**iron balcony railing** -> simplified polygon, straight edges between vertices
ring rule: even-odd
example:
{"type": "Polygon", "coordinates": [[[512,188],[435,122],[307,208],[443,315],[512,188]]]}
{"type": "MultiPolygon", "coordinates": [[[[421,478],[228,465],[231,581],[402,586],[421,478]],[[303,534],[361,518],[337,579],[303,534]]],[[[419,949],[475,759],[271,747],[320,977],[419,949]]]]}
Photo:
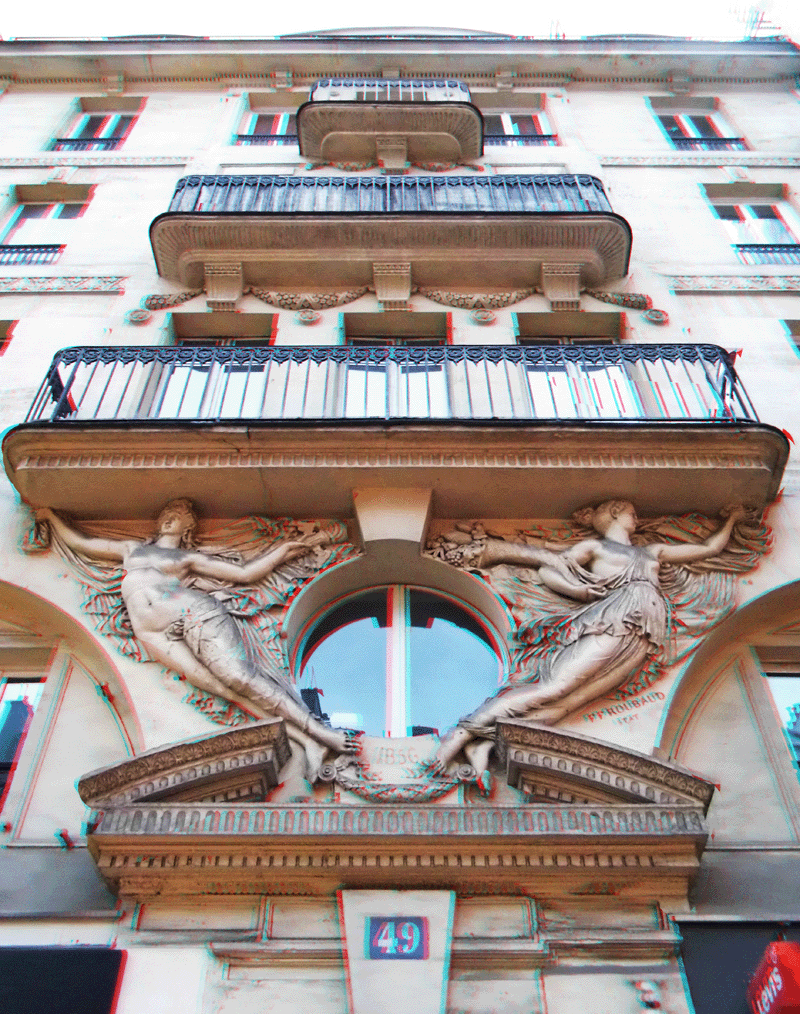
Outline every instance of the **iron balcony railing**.
{"type": "Polygon", "coordinates": [[[0,265],[39,264],[50,264],[56,261],[65,248],[64,244],[0,244],[0,265]]]}
{"type": "Polygon", "coordinates": [[[533,134],[523,135],[495,134],[484,134],[484,145],[489,146],[558,146],[558,137],[554,134],[533,134]]]}
{"type": "Polygon", "coordinates": [[[712,345],[545,345],[537,346],[208,347],[81,347],[58,352],[27,416],[26,423],[65,423],[185,420],[211,422],[242,420],[278,422],[303,420],[448,421],[589,421],[593,420],[735,422],[759,421],[725,351],[712,345]]]}
{"type": "Polygon", "coordinates": [[[396,79],[336,78],[319,80],[311,87],[310,98],[311,102],[339,102],[344,101],[367,102],[471,102],[470,91],[466,84],[457,80],[447,79],[396,79]]]}
{"type": "Polygon", "coordinates": [[[126,138],[123,137],[108,137],[104,138],[55,138],[52,150],[57,151],[110,151],[115,150],[121,146],[126,138]]]}
{"type": "Polygon", "coordinates": [[[334,177],[265,175],[253,176],[210,175],[185,177],[179,180],[168,211],[188,213],[386,213],[531,213],[612,212],[601,181],[594,176],[569,174],[537,175],[478,176],[438,176],[334,177]]]}
{"type": "Polygon", "coordinates": [[[709,137],[673,137],[671,139],[676,149],[681,150],[719,151],[734,150],[747,150],[747,146],[743,138],[709,137]]]}
{"type": "Polygon", "coordinates": [[[265,146],[296,146],[298,143],[298,134],[278,134],[270,133],[268,134],[239,134],[235,135],[235,144],[238,146],[260,145],[265,146]]]}
{"type": "Polygon", "coordinates": [[[737,244],[736,249],[742,263],[751,265],[762,264],[785,265],[793,265],[800,264],[800,244],[784,243],[786,244],[737,244]]]}

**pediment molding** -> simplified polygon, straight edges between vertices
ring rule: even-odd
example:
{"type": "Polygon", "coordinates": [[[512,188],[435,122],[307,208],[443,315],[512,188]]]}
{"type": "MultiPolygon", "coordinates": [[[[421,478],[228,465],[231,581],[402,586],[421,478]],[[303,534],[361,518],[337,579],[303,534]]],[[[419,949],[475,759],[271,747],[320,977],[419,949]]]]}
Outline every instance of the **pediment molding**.
{"type": "Polygon", "coordinates": [[[580,805],[629,803],[645,806],[701,806],[706,813],[714,792],[713,784],[676,765],[624,748],[579,735],[524,721],[503,721],[497,725],[497,751],[506,767],[508,783],[523,792],[530,801],[580,805]]]}
{"type": "Polygon", "coordinates": [[[223,802],[237,800],[263,800],[267,792],[279,784],[278,774],[289,758],[289,745],[283,720],[270,719],[147,751],[125,761],[87,774],[78,781],[78,793],[87,805],[97,809],[168,800],[175,802],[223,802]]]}

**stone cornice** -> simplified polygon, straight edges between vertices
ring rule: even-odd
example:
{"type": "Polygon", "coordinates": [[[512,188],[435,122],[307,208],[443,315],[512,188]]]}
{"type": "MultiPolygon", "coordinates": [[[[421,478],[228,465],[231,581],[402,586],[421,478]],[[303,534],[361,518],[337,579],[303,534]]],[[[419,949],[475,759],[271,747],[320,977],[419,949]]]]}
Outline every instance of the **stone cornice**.
{"type": "MultiPolygon", "coordinates": [[[[531,938],[480,938],[454,937],[451,947],[451,967],[458,969],[530,969],[561,965],[594,957],[606,960],[662,961],[668,959],[675,953],[678,943],[674,931],[646,929],[621,931],[607,928],[592,929],[591,933],[572,928],[564,932],[539,932],[531,938]]],[[[233,966],[246,967],[270,966],[295,967],[323,966],[341,968],[343,961],[342,945],[338,941],[294,940],[242,941],[212,941],[208,947],[216,957],[233,966]]]]}
{"type": "Polygon", "coordinates": [[[471,212],[446,214],[321,214],[286,215],[234,213],[225,214],[172,212],[156,219],[151,226],[151,239],[159,275],[193,290],[204,286],[204,264],[241,262],[245,284],[292,290],[307,285],[310,270],[319,289],[340,289],[373,284],[373,264],[391,259],[410,263],[413,284],[435,288],[483,289],[490,278],[494,289],[523,288],[539,284],[542,262],[579,262],[581,284],[595,287],[626,275],[630,250],[630,233],[626,222],[611,213],[528,214],[471,212]]]}
{"type": "Polygon", "coordinates": [[[271,425],[214,426],[170,425],[154,421],[156,425],[24,426],[7,433],[3,450],[7,474],[28,503],[60,510],[78,517],[97,516],[98,506],[106,517],[151,517],[176,487],[200,504],[211,517],[235,517],[261,510],[266,487],[275,511],[290,516],[352,516],[352,490],[366,481],[400,485],[436,484],[439,509],[447,517],[493,517],[500,503],[510,517],[526,517],[535,501],[545,516],[566,517],[583,499],[601,498],[609,468],[616,470],[615,491],[636,500],[646,515],[696,509],[712,514],[735,496],[749,503],[767,504],[777,491],[787,452],[787,439],[767,426],[680,425],[518,425],[373,425],[296,427],[271,425]],[[128,486],[132,474],[148,475],[132,503],[128,486]]]}
{"type": "Polygon", "coordinates": [[[89,847],[103,877],[115,893],[140,900],[160,894],[179,895],[246,893],[329,895],[341,887],[363,888],[396,885],[399,871],[407,888],[446,888],[475,893],[530,893],[542,897],[613,895],[650,899],[685,896],[698,865],[706,834],[701,807],[619,806],[464,807],[444,805],[307,806],[154,804],[110,808],[98,815],[99,822],[89,837],[89,847]]]}

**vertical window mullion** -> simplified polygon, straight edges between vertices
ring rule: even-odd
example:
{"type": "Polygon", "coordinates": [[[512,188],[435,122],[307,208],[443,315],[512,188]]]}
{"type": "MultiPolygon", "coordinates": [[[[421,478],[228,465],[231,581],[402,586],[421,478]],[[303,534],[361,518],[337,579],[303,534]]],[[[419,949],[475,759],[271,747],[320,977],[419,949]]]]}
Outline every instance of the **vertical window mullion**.
{"type": "Polygon", "coordinates": [[[408,589],[400,585],[392,585],[387,591],[386,726],[386,735],[392,737],[403,737],[408,735],[409,721],[409,653],[408,636],[409,630],[408,589]]]}

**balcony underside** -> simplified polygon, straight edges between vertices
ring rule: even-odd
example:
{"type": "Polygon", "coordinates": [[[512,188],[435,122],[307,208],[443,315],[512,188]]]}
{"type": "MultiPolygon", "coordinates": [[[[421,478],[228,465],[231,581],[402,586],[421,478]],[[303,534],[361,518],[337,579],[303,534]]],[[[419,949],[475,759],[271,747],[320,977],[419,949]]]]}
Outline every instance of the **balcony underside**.
{"type": "Polygon", "coordinates": [[[412,285],[468,292],[500,291],[541,286],[552,299],[566,298],[570,306],[577,301],[580,287],[596,287],[625,275],[631,246],[628,224],[613,214],[586,213],[486,216],[406,216],[326,214],[265,215],[196,213],[169,213],[154,221],[150,234],[160,275],[190,289],[204,289],[211,294],[219,284],[220,269],[225,272],[226,295],[233,301],[242,287],[256,285],[284,291],[345,291],[374,285],[381,300],[381,277],[392,274],[390,298],[406,299],[412,285]]]}
{"type": "Polygon", "coordinates": [[[772,427],[756,424],[605,422],[395,425],[355,421],[274,426],[260,421],[228,425],[156,420],[150,422],[26,424],[9,432],[3,444],[6,473],[25,502],[88,518],[151,518],[168,498],[191,497],[206,516],[235,517],[247,514],[352,517],[354,487],[426,487],[434,490],[434,509],[439,517],[565,517],[582,504],[620,497],[633,499],[643,517],[697,510],[711,514],[732,501],[763,508],[777,494],[788,452],[786,438],[772,427]]]}
{"type": "Polygon", "coordinates": [[[382,152],[393,147],[405,149],[402,162],[464,162],[479,158],[483,152],[482,118],[478,110],[469,103],[393,103],[335,102],[308,102],[298,110],[297,118],[300,152],[305,157],[319,162],[370,161],[384,159],[382,152]]]}

